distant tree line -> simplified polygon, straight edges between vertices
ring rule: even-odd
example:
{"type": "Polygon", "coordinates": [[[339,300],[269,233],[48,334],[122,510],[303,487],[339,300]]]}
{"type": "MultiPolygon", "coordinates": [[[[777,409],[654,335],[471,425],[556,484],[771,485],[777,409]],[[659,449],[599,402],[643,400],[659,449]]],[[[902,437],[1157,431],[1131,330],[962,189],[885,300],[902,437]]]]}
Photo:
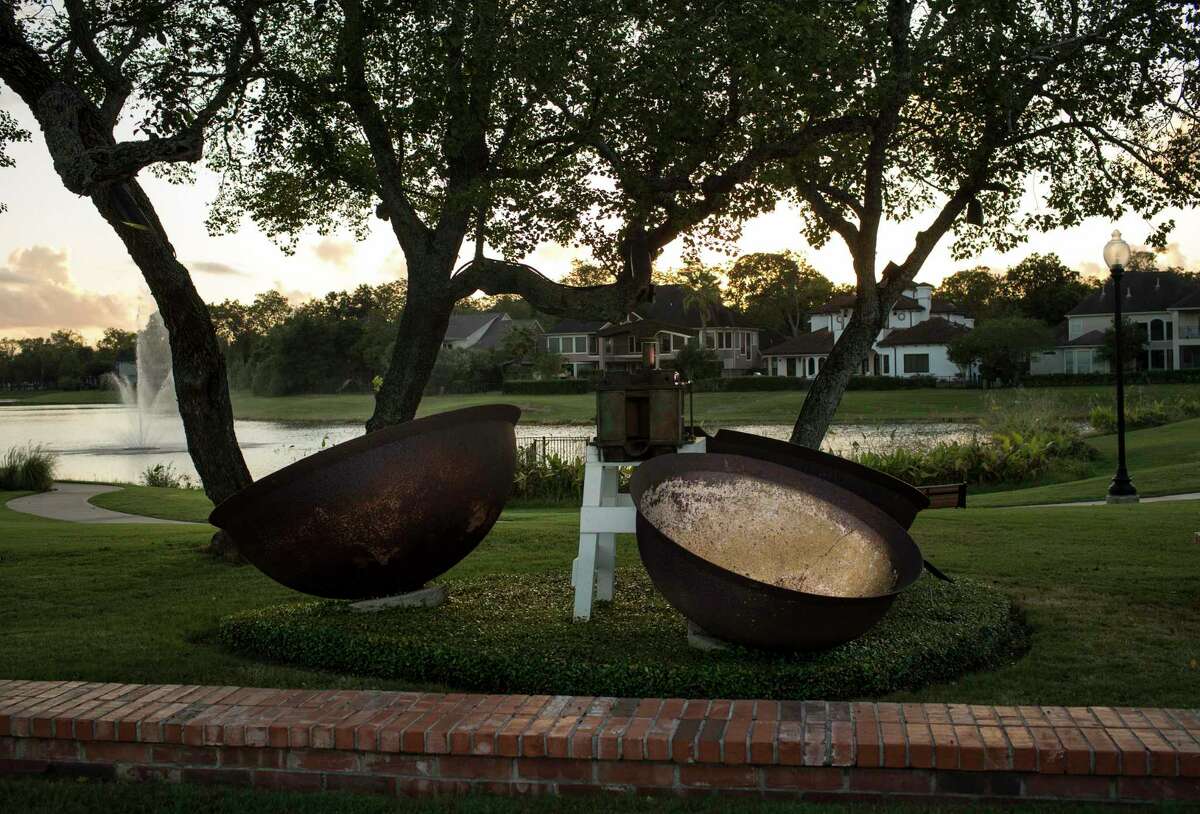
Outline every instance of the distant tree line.
{"type": "Polygon", "coordinates": [[[0,337],[0,389],[62,389],[71,390],[100,387],[103,375],[113,372],[118,362],[134,362],[136,350],[136,333],[108,327],[94,347],[87,344],[78,332],[70,330],[57,330],[46,337],[24,338],[20,339],[0,337]]]}

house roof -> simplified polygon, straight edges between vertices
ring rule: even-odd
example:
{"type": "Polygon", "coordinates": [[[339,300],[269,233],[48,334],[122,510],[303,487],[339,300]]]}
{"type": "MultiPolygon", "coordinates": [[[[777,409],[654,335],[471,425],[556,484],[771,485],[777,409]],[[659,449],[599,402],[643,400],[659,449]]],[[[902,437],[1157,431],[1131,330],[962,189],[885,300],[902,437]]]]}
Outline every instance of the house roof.
{"type": "Polygon", "coordinates": [[[506,316],[500,312],[479,312],[475,313],[461,313],[451,314],[445,336],[445,341],[452,341],[465,339],[494,320],[506,316]]]}
{"type": "MultiPolygon", "coordinates": [[[[1192,276],[1166,271],[1127,271],[1123,276],[1122,288],[1125,293],[1122,303],[1123,310],[1130,312],[1146,312],[1163,311],[1177,307],[1200,307],[1200,279],[1192,276]],[[1185,306],[1179,303],[1192,303],[1185,306]]],[[[1112,313],[1114,305],[1112,283],[1107,281],[1102,288],[1092,291],[1067,314],[1071,316],[1112,313]]]]}
{"type": "Polygon", "coordinates": [[[533,319],[523,320],[505,320],[495,319],[479,340],[473,347],[481,349],[496,349],[510,332],[519,327],[532,327],[537,333],[541,333],[540,323],[533,319]]]}
{"type": "Polygon", "coordinates": [[[931,313],[945,313],[969,316],[969,311],[955,302],[947,299],[934,297],[931,300],[931,313]]]}
{"type": "MultiPolygon", "coordinates": [[[[818,314],[838,313],[843,310],[852,309],[855,302],[855,294],[843,294],[835,296],[828,302],[814,309],[811,313],[818,314]]],[[[893,311],[922,311],[925,309],[916,300],[905,295],[901,295],[893,307],[893,311]]]]}
{"type": "Polygon", "coordinates": [[[622,334],[631,333],[638,337],[651,337],[661,331],[671,331],[676,333],[695,334],[699,329],[669,323],[655,319],[643,319],[611,325],[597,332],[599,336],[612,336],[622,334]]]}
{"type": "MultiPolygon", "coordinates": [[[[664,323],[698,329],[702,324],[699,309],[693,305],[685,307],[687,292],[684,286],[669,284],[655,285],[653,300],[638,305],[633,312],[645,320],[657,320],[664,323]]],[[[716,304],[707,319],[703,321],[708,327],[751,327],[740,323],[732,310],[722,304],[716,304]]]]}
{"type": "Polygon", "coordinates": [[[777,356],[827,354],[832,351],[834,344],[833,334],[827,329],[821,329],[790,338],[762,351],[763,356],[777,356]]]}
{"type": "Polygon", "coordinates": [[[585,334],[594,333],[600,330],[606,323],[603,321],[591,321],[575,319],[562,319],[555,324],[549,331],[546,331],[547,334],[585,334]]]}
{"type": "Polygon", "coordinates": [[[880,347],[891,347],[907,345],[937,345],[944,344],[964,334],[969,333],[971,329],[961,325],[953,323],[941,317],[933,317],[910,328],[894,330],[886,337],[877,343],[880,347]]]}
{"type": "Polygon", "coordinates": [[[1096,347],[1104,345],[1105,332],[1101,330],[1093,330],[1083,334],[1075,339],[1065,342],[1063,346],[1080,347],[1096,347]]]}

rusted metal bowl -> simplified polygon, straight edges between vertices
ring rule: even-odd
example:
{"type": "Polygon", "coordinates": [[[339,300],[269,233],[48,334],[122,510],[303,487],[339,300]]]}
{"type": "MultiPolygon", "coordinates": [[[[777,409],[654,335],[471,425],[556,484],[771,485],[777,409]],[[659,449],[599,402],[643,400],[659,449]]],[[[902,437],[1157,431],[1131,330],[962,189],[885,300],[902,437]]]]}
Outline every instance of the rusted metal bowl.
{"type": "Polygon", "coordinates": [[[210,523],[228,532],[245,558],[286,587],[321,597],[355,599],[392,595],[417,589],[465,558],[491,530],[511,492],[516,463],[515,428],[521,409],[508,405],[488,405],[443,413],[370,433],[307,457],[265,477],[221,503],[210,515],[210,523]]]}
{"type": "Polygon", "coordinates": [[[787,650],[818,650],[858,638],[880,620],[899,593],[920,577],[923,562],[918,546],[890,514],[841,486],[781,464],[740,455],[710,453],[663,455],[642,464],[633,475],[629,489],[637,510],[636,530],[640,555],[653,583],[672,605],[708,633],[722,640],[759,648],[787,650]]]}
{"type": "Polygon", "coordinates": [[[930,505],[930,498],[910,484],[870,467],[814,449],[758,435],[723,429],[707,440],[707,452],[741,455],[777,463],[836,484],[879,507],[906,529],[910,528],[916,515],[930,505]]]}

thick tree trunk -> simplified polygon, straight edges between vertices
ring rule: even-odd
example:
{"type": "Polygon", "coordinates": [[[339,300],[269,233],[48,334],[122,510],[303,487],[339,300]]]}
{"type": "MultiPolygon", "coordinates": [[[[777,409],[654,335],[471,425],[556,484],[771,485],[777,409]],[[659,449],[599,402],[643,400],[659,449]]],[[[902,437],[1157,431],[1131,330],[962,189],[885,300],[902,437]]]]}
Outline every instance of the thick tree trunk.
{"type": "Polygon", "coordinates": [[[93,204],[120,237],[150,288],[169,335],[176,394],[189,451],[208,497],[217,504],[251,483],[251,478],[237,443],[227,382],[225,362],[206,306],[196,290],[186,268],[177,260],[148,197],[134,181],[120,186],[111,186],[92,195],[93,204]],[[140,229],[127,225],[140,217],[147,228],[140,229]]]}
{"type": "Polygon", "coordinates": [[[409,287],[388,368],[376,397],[375,409],[366,426],[368,432],[412,420],[415,416],[440,351],[454,303],[443,286],[429,280],[440,276],[437,271],[409,264],[409,287]]]}
{"type": "Polygon", "coordinates": [[[870,351],[878,330],[855,315],[847,326],[808,391],[791,436],[791,442],[815,449],[819,447],[831,423],[850,380],[870,351]]]}

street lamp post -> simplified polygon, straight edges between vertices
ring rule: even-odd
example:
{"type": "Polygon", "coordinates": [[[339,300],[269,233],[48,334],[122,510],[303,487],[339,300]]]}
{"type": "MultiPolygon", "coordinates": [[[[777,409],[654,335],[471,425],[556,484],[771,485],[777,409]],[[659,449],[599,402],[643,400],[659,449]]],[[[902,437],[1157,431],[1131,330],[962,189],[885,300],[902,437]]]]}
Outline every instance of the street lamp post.
{"type": "Polygon", "coordinates": [[[1127,503],[1138,502],[1139,496],[1128,474],[1126,462],[1124,396],[1124,379],[1122,296],[1121,281],[1125,266],[1131,257],[1130,246],[1122,239],[1119,231],[1113,231],[1111,240],[1105,245],[1103,252],[1104,259],[1111,272],[1114,300],[1114,326],[1116,381],[1116,406],[1118,445],[1118,466],[1109,488],[1106,501],[1110,503],[1127,503]]]}

